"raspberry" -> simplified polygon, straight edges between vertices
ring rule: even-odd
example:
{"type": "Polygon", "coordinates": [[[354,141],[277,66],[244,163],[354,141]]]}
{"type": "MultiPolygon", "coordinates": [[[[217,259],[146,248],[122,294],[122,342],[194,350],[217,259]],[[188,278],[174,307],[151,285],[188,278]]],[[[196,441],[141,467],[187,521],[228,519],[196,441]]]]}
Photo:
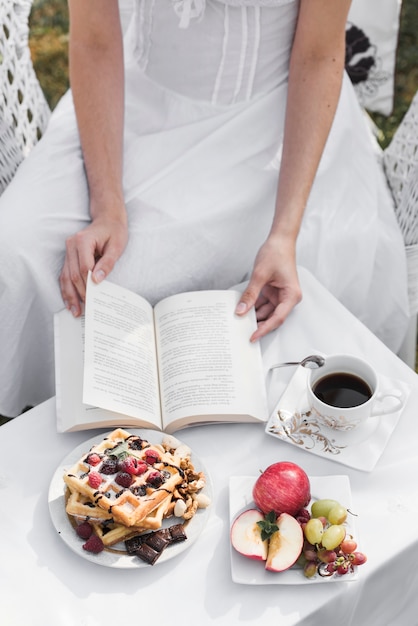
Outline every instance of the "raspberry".
{"type": "Polygon", "coordinates": [[[92,534],[93,529],[92,528],[90,524],[86,521],[82,523],[78,525],[77,525],[75,529],[78,536],[83,539],[87,540],[92,534]]]}
{"type": "Polygon", "coordinates": [[[104,545],[102,541],[97,535],[93,534],[92,534],[88,540],[83,545],[83,549],[85,550],[96,554],[104,550],[104,545]]]}
{"type": "Polygon", "coordinates": [[[145,460],[148,464],[152,465],[157,462],[161,460],[161,458],[158,452],[154,450],[150,449],[145,452],[145,460]]]}
{"type": "Polygon", "coordinates": [[[101,457],[96,453],[90,453],[87,458],[86,461],[89,465],[95,466],[101,461],[101,457]]]}
{"type": "Polygon", "coordinates": [[[93,488],[93,489],[97,489],[100,485],[102,482],[102,478],[99,473],[95,471],[91,471],[88,476],[88,480],[89,486],[93,488]]]}
{"type": "Polygon", "coordinates": [[[126,472],[119,472],[115,478],[115,482],[119,485],[126,488],[130,487],[133,481],[132,475],[126,472]]]}
{"type": "Polygon", "coordinates": [[[142,461],[138,461],[135,475],[140,475],[146,472],[148,468],[146,462],[142,461]]]}
{"type": "Polygon", "coordinates": [[[143,473],[147,470],[147,466],[145,462],[137,459],[134,457],[130,456],[120,462],[119,467],[119,471],[126,472],[132,475],[139,475],[143,473]]]}

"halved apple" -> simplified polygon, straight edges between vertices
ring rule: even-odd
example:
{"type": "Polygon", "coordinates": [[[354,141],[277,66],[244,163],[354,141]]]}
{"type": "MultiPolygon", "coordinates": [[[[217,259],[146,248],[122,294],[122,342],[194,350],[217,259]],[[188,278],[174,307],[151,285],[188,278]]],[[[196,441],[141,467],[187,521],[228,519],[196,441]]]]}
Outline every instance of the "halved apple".
{"type": "Polygon", "coordinates": [[[231,527],[231,531],[230,535],[232,546],[241,554],[251,559],[264,561],[267,559],[268,545],[268,540],[261,540],[261,529],[256,522],[264,521],[264,516],[258,509],[249,509],[240,514],[234,521],[231,527]]]}
{"type": "Polygon", "coordinates": [[[277,520],[278,530],[274,532],[270,538],[268,548],[268,553],[265,566],[266,570],[280,572],[290,568],[297,560],[301,553],[303,545],[303,531],[301,526],[297,520],[292,516],[286,513],[282,513],[277,520]]]}

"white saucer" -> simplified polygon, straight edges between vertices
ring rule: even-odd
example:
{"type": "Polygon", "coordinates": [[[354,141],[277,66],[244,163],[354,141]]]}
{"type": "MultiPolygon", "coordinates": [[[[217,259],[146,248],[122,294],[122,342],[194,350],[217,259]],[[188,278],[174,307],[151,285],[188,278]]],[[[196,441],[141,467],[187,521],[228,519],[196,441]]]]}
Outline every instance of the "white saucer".
{"type": "MultiPolygon", "coordinates": [[[[306,387],[308,372],[302,367],[298,367],[266,424],[266,433],[283,441],[300,447],[309,452],[364,471],[371,471],[374,467],[383,452],[400,417],[402,409],[396,412],[371,418],[355,429],[348,432],[337,431],[321,424],[309,410],[307,403],[306,387]]],[[[394,381],[379,374],[379,382],[382,391],[395,388],[403,394],[405,406],[410,390],[409,386],[401,380],[394,381]]]]}

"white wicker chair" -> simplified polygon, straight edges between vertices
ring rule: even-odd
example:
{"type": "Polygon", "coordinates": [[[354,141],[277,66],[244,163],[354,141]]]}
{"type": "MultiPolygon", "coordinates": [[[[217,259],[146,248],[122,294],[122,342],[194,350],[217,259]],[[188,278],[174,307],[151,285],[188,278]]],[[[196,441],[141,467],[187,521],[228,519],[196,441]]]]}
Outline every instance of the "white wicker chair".
{"type": "Polygon", "coordinates": [[[408,285],[411,321],[408,332],[400,352],[399,356],[414,369],[416,364],[417,331],[418,295],[418,91],[411,103],[390,144],[383,153],[383,161],[388,182],[394,198],[396,214],[404,239],[407,258],[408,274],[408,285]]]}
{"type": "Polygon", "coordinates": [[[2,193],[14,175],[19,164],[37,142],[44,131],[49,120],[50,110],[34,71],[28,43],[29,33],[28,21],[33,0],[0,0],[0,83],[1,87],[0,106],[0,194],[2,193]]]}

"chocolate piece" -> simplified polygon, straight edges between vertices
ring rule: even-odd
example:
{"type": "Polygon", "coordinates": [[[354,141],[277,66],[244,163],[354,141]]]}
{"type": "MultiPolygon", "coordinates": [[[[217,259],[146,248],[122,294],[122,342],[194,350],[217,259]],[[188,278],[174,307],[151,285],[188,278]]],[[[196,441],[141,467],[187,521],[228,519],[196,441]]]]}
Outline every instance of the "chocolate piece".
{"type": "Polygon", "coordinates": [[[151,565],[155,563],[161,553],[155,550],[144,542],[139,547],[135,554],[144,561],[151,565]]]}
{"type": "Polygon", "coordinates": [[[173,543],[183,541],[187,539],[187,536],[184,530],[184,528],[182,524],[177,524],[170,526],[169,530],[171,537],[171,542],[173,543]]]}
{"type": "Polygon", "coordinates": [[[126,540],[125,541],[125,546],[128,553],[129,554],[133,555],[145,541],[146,537],[145,535],[137,535],[135,536],[130,538],[126,540]]]}
{"type": "Polygon", "coordinates": [[[149,564],[153,565],[166,547],[171,544],[186,540],[187,537],[182,524],[176,524],[167,528],[163,528],[140,535],[135,536],[125,540],[125,546],[128,554],[137,556],[149,564]]]}
{"type": "Polygon", "coordinates": [[[158,552],[162,552],[165,547],[170,543],[171,537],[169,533],[168,534],[160,531],[149,533],[146,539],[145,543],[152,548],[158,552]]]}

